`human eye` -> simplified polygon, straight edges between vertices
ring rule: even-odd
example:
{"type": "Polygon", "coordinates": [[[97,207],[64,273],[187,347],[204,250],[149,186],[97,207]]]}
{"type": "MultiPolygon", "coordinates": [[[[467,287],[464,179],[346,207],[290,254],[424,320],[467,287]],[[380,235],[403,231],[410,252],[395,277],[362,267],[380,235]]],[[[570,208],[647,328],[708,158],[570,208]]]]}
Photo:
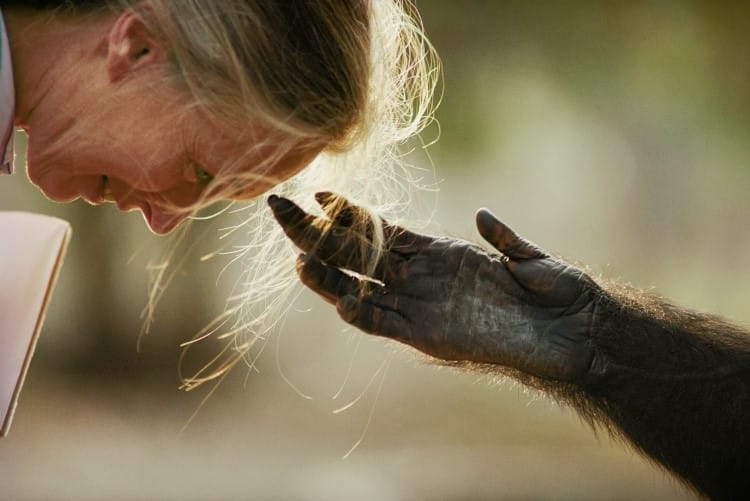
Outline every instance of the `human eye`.
{"type": "Polygon", "coordinates": [[[198,164],[194,164],[194,172],[195,178],[197,182],[206,185],[210,183],[210,182],[214,180],[214,176],[205,169],[198,164]]]}

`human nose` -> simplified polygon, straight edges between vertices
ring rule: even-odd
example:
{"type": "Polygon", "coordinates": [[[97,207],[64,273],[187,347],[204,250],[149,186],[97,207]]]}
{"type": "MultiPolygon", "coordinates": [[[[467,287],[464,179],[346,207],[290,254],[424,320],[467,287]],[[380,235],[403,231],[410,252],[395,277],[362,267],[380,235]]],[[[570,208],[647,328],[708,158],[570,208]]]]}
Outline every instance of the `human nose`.
{"type": "Polygon", "coordinates": [[[144,216],[151,231],[158,235],[164,235],[170,232],[183,220],[187,217],[187,213],[176,213],[173,211],[166,209],[152,206],[149,212],[144,212],[144,216]]]}

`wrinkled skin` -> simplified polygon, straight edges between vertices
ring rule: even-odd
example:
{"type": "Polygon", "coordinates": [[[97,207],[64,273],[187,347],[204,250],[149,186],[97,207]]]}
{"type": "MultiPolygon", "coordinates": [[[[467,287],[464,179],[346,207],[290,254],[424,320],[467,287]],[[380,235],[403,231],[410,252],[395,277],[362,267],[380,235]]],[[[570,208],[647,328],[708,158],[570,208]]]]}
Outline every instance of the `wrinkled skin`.
{"type": "Polygon", "coordinates": [[[290,200],[271,195],[268,201],[277,220],[291,240],[304,252],[298,259],[297,270],[304,284],[334,306],[344,320],[366,332],[400,341],[439,359],[497,364],[542,378],[573,382],[581,381],[587,376],[594,354],[590,335],[598,304],[599,290],[596,284],[578,269],[551,256],[515,233],[486,210],[477,212],[476,222],[480,233],[499,253],[489,252],[467,241],[422,235],[384,222],[385,251],[374,270],[369,272],[367,264],[371,259],[373,223],[362,209],[331,193],[318,193],[316,199],[330,218],[319,218],[306,213],[290,200]],[[341,270],[354,272],[367,279],[361,280],[341,270]]]}

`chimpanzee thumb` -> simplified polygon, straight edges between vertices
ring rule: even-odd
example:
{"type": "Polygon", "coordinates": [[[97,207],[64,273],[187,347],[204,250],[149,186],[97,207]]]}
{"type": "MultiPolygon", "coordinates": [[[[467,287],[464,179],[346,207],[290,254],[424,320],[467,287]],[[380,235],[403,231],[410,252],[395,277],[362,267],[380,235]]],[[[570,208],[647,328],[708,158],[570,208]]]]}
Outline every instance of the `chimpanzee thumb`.
{"type": "Polygon", "coordinates": [[[509,258],[515,260],[521,260],[550,257],[549,255],[534,244],[516,234],[516,233],[492,214],[489,210],[482,208],[476,213],[476,222],[479,232],[486,241],[493,245],[496,249],[509,258]]]}

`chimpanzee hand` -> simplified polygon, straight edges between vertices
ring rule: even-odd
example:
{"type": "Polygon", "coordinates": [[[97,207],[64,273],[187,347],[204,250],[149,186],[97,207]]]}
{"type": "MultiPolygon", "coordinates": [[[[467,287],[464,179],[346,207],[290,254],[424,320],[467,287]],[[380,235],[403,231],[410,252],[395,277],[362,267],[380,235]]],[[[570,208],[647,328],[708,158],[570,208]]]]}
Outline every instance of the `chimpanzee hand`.
{"type": "Polygon", "coordinates": [[[375,224],[364,210],[331,193],[317,193],[316,198],[330,219],[313,217],[289,200],[272,195],[267,201],[288,237],[305,252],[298,259],[297,270],[304,284],[335,306],[345,321],[369,333],[395,339],[443,360],[499,364],[535,376],[571,382],[581,380],[587,373],[594,356],[590,335],[598,300],[598,286],[580,270],[551,256],[519,236],[483,208],[476,214],[478,232],[502,254],[490,253],[466,241],[418,234],[383,222],[384,251],[373,267],[367,264],[373,262],[375,224]]]}

